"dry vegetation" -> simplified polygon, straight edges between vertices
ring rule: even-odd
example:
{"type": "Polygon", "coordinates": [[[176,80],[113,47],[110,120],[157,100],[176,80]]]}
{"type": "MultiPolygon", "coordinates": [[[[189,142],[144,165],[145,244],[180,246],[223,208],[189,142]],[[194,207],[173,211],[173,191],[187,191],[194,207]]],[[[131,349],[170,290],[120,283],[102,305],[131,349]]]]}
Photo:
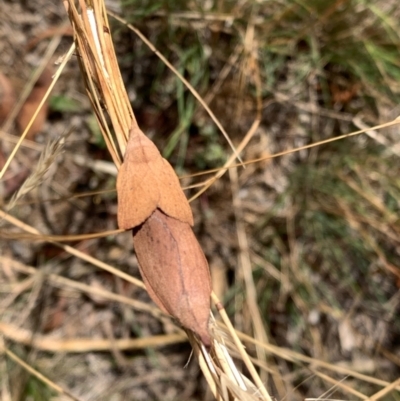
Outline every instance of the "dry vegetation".
{"type": "MultiPolygon", "coordinates": [[[[115,0],[107,3],[110,10],[130,20],[147,37],[200,94],[213,111],[237,147],[247,141],[241,158],[252,163],[225,171],[206,192],[196,196],[207,176],[195,174],[222,166],[232,154],[229,145],[198,101],[147,45],[122,23],[111,19],[113,35],[123,78],[140,126],[175,167],[192,203],[196,233],[209,261],[213,277],[213,286],[241,337],[270,394],[277,399],[301,400],[305,398],[398,400],[400,396],[400,285],[398,131],[395,119],[399,114],[400,84],[400,5],[395,1],[332,0],[326,1],[223,1],[210,2],[115,0]],[[358,130],[364,133],[316,146],[312,145],[358,130]],[[386,129],[370,128],[383,123],[393,123],[386,129]]],[[[211,394],[182,332],[153,305],[145,291],[134,284],[139,275],[129,233],[116,233],[116,169],[105,146],[85,92],[76,56],[71,57],[52,91],[49,116],[40,133],[24,141],[1,180],[0,325],[0,399],[5,400],[64,400],[73,398],[83,400],[212,400],[211,394]],[[18,357],[57,385],[30,374],[18,357]],[[110,272],[113,267],[132,278],[130,282],[110,272]],[[77,236],[88,233],[102,233],[101,237],[77,236]]],[[[61,1],[39,0],[0,2],[0,71],[9,78],[17,94],[32,100],[35,78],[67,52],[72,41],[65,10],[61,1]]],[[[21,126],[3,120],[0,161],[2,168],[15,145],[21,126]]],[[[238,367],[248,373],[238,358],[238,367]]]]}

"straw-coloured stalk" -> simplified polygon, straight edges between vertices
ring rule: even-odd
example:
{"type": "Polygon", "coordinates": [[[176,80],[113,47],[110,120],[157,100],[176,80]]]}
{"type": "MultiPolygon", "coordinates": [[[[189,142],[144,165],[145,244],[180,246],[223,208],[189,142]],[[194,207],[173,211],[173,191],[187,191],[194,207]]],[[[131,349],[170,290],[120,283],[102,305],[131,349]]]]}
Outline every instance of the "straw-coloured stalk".
{"type": "Polygon", "coordinates": [[[137,124],[121,76],[116,58],[105,8],[104,1],[78,1],[83,13],[79,14],[73,1],[64,1],[74,32],[74,39],[82,73],[84,77],[86,90],[104,138],[111,155],[118,168],[122,162],[122,156],[125,152],[126,145],[131,127],[137,124]],[[111,122],[116,136],[112,135],[108,126],[106,112],[111,122]]]}
{"type": "Polygon", "coordinates": [[[190,227],[193,223],[190,209],[172,169],[162,157],[154,146],[138,128],[119,71],[112,43],[105,7],[102,1],[79,0],[81,15],[77,11],[73,0],[66,0],[65,5],[74,30],[76,47],[88,94],[108,147],[117,166],[122,166],[118,180],[119,212],[118,220],[121,227],[134,230],[134,243],[143,277],[148,291],[160,308],[177,318],[185,329],[206,379],[217,400],[271,400],[235,333],[229,324],[229,334],[219,332],[213,320],[209,326],[210,284],[207,263],[190,227]],[[229,343],[243,359],[255,383],[253,384],[238,372],[230,356],[225,342],[229,343]],[[175,277],[170,282],[180,283],[178,288],[167,290],[161,286],[160,276],[167,273],[175,277]],[[104,109],[107,113],[115,132],[115,138],[111,135],[104,109]],[[201,281],[201,289],[196,289],[197,279],[201,281]]]}
{"type": "MultiPolygon", "coordinates": [[[[17,121],[20,132],[23,132],[28,125],[40,102],[45,95],[52,82],[52,71],[50,67],[46,67],[35,83],[18,116],[17,121]]],[[[26,138],[32,140],[42,129],[47,118],[48,108],[48,103],[46,100],[40,111],[27,133],[26,138]]]]}

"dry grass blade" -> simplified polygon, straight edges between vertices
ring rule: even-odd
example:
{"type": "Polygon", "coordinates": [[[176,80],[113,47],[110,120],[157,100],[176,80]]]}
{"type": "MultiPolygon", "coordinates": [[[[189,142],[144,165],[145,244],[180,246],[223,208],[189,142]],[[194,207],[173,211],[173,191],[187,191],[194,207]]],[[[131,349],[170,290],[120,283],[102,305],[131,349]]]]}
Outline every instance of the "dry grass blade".
{"type": "MultiPolygon", "coordinates": [[[[224,166],[215,170],[216,174],[205,182],[201,190],[200,190],[193,196],[189,199],[189,203],[190,202],[199,197],[203,193],[220,178],[224,175],[226,171],[230,168],[236,158],[233,154],[227,161],[224,166]]],[[[237,151],[240,153],[247,145],[251,139],[254,135],[260,123],[260,119],[256,119],[253,123],[251,127],[237,148],[237,151]]]]}
{"type": "MultiPolygon", "coordinates": [[[[145,289],[143,282],[123,272],[122,271],[87,254],[78,250],[71,246],[58,243],[52,241],[52,243],[58,246],[68,253],[104,270],[129,282],[141,288],[145,289]]],[[[13,225],[20,228],[29,233],[38,235],[42,235],[38,230],[24,223],[0,209],[0,219],[3,219],[9,222],[13,225]]]]}
{"type": "Polygon", "coordinates": [[[80,353],[110,351],[114,347],[120,350],[125,350],[144,349],[150,347],[155,347],[187,341],[183,334],[176,334],[153,336],[135,339],[122,339],[114,340],[104,339],[82,338],[60,339],[54,338],[50,336],[35,336],[31,331],[19,328],[15,325],[0,322],[0,333],[5,337],[15,342],[38,349],[42,351],[60,353],[66,352],[73,353],[80,353]]]}
{"type": "MultiPolygon", "coordinates": [[[[270,344],[261,343],[246,334],[238,332],[237,335],[243,341],[262,346],[270,353],[282,359],[297,363],[304,363],[309,364],[315,367],[323,368],[344,376],[351,376],[362,381],[384,387],[391,385],[389,382],[379,379],[375,377],[366,375],[349,368],[333,364],[314,358],[302,354],[295,351],[270,344]]],[[[396,390],[400,391],[400,386],[396,386],[396,390]]]]}
{"type": "MultiPolygon", "coordinates": [[[[102,238],[113,235],[123,232],[123,230],[118,229],[116,230],[104,231],[97,233],[92,233],[73,235],[46,235],[29,233],[25,233],[4,231],[5,230],[0,231],[0,237],[6,239],[15,239],[29,241],[36,241],[61,242],[80,241],[89,239],[102,238]]],[[[14,203],[18,203],[17,201],[14,203]]]]}
{"type": "Polygon", "coordinates": [[[367,399],[371,401],[376,401],[388,394],[395,389],[400,385],[400,378],[399,378],[381,390],[370,397],[367,399]]]}
{"type": "Polygon", "coordinates": [[[35,83],[43,72],[59,44],[62,36],[55,36],[48,47],[47,51],[42,60],[42,63],[35,73],[18,100],[17,104],[14,106],[12,111],[9,115],[1,128],[2,131],[9,132],[13,121],[14,121],[21,109],[25,101],[28,97],[35,83]]]}
{"type": "Polygon", "coordinates": [[[317,376],[329,383],[332,383],[334,387],[340,388],[343,390],[347,393],[351,394],[363,400],[367,399],[368,397],[360,392],[355,390],[351,387],[341,382],[343,381],[338,381],[325,374],[319,372],[314,369],[310,370],[317,376]]]}
{"type": "MultiPolygon", "coordinates": [[[[47,99],[55,84],[58,78],[61,74],[67,62],[73,53],[74,49],[74,46],[71,46],[69,50],[65,56],[56,73],[53,78],[53,79],[44,96],[41,100],[36,110],[21,136],[12,151],[5,164],[0,172],[0,179],[3,177],[11,162],[25,138],[29,131],[33,123],[47,99]]],[[[51,51],[48,57],[55,51],[56,46],[49,48],[51,51]]],[[[42,70],[38,70],[35,76],[40,74],[42,70]]],[[[10,114],[10,122],[12,116],[10,114]]],[[[59,44],[56,41],[55,44],[59,44]]]]}
{"type": "MultiPolygon", "coordinates": [[[[137,125],[121,78],[112,43],[109,25],[107,20],[105,7],[103,2],[97,2],[93,3],[80,0],[81,15],[72,1],[66,1],[66,6],[75,34],[75,42],[79,57],[80,66],[85,79],[86,89],[109,150],[117,167],[121,166],[122,156],[125,152],[127,139],[132,123],[137,125]],[[115,133],[115,139],[111,134],[110,130],[107,125],[107,119],[103,111],[103,104],[106,109],[115,133]]],[[[220,400],[266,400],[270,401],[270,397],[256,371],[234,332],[231,324],[229,330],[235,339],[234,343],[241,348],[237,351],[244,357],[246,365],[256,383],[252,385],[248,379],[242,378],[231,358],[221,336],[215,335],[212,339],[214,347],[209,351],[195,338],[189,332],[188,335],[196,355],[199,357],[200,365],[215,397],[220,400]]],[[[249,142],[258,125],[258,120],[241,144],[241,150],[249,142]]],[[[233,162],[235,156],[232,156],[229,163],[233,162]]]]}
{"type": "Polygon", "coordinates": [[[76,401],[82,401],[80,398],[76,397],[68,391],[64,389],[33,368],[16,355],[4,345],[4,341],[2,337],[0,340],[0,353],[4,353],[11,359],[32,375],[44,383],[52,389],[61,395],[65,395],[70,399],[76,401]]]}
{"type": "MultiPolygon", "coordinates": [[[[0,393],[3,401],[10,401],[12,400],[11,391],[9,380],[9,372],[7,368],[7,363],[6,358],[1,358],[0,363],[0,368],[1,376],[3,379],[1,389],[1,393],[0,393]]],[[[5,346],[4,339],[1,335],[0,337],[0,350],[4,349],[5,346]]]]}
{"type": "MultiPolygon", "coordinates": [[[[346,139],[360,135],[372,130],[380,130],[398,125],[400,125],[400,119],[397,118],[392,121],[364,129],[355,131],[345,134],[312,143],[302,146],[296,147],[269,155],[242,162],[247,165],[269,160],[299,152],[303,150],[311,149],[345,139],[346,139]]],[[[230,158],[223,166],[213,169],[211,169],[193,174],[189,176],[193,177],[217,173],[213,178],[208,180],[205,184],[207,187],[198,194],[196,194],[192,200],[208,189],[211,185],[229,169],[241,166],[243,164],[233,164],[233,160],[230,158]]],[[[243,149],[254,134],[253,131],[257,129],[260,123],[259,119],[254,121],[252,126],[238,148],[239,152],[243,149]]],[[[188,176],[190,175],[181,177],[182,178],[190,177],[188,176]]]]}
{"type": "MultiPolygon", "coordinates": [[[[246,287],[246,300],[251,318],[255,336],[259,341],[268,343],[268,338],[265,330],[260,311],[257,304],[257,294],[253,276],[251,263],[249,253],[249,248],[248,239],[245,231],[245,227],[243,221],[241,202],[238,195],[239,189],[237,169],[229,169],[233,196],[233,206],[235,214],[237,234],[240,251],[239,252],[239,264],[241,268],[241,275],[246,287]]],[[[257,347],[258,360],[266,361],[265,351],[261,347],[257,347]]]]}
{"type": "Polygon", "coordinates": [[[262,397],[266,400],[271,401],[271,397],[268,393],[255,368],[235,330],[221,302],[213,292],[212,297],[217,309],[218,310],[227,329],[232,338],[234,348],[238,353],[242,359],[250,373],[258,390],[262,397]]]}
{"type": "MultiPolygon", "coordinates": [[[[113,293],[104,289],[82,283],[54,274],[49,274],[47,277],[52,285],[59,287],[66,287],[106,299],[112,302],[118,302],[129,306],[137,310],[149,313],[158,318],[164,314],[158,309],[146,303],[113,293]]],[[[27,266],[13,259],[2,256],[0,256],[0,261],[19,272],[33,276],[38,274],[38,270],[33,267],[27,266]]]]}
{"type": "Polygon", "coordinates": [[[228,135],[222,125],[208,106],[208,102],[202,99],[198,92],[193,87],[175,67],[165,58],[139,30],[132,25],[128,23],[122,18],[111,12],[107,13],[115,18],[115,19],[124,24],[136,34],[163,62],[185,85],[204,108],[222,133],[230,146],[234,153],[234,157],[238,159],[240,162],[242,161],[239,155],[241,150],[236,149],[228,135]]]}

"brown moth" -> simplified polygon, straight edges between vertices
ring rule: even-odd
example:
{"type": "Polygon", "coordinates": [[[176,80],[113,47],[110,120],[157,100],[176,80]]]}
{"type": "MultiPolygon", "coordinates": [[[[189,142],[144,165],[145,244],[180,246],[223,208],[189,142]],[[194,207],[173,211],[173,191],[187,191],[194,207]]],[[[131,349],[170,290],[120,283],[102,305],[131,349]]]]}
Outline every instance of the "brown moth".
{"type": "Polygon", "coordinates": [[[161,155],[157,148],[151,140],[147,138],[139,128],[133,126],[131,130],[123,163],[120,168],[117,179],[118,209],[118,226],[123,229],[130,229],[143,223],[157,207],[166,214],[188,224],[193,225],[192,211],[180,186],[178,178],[171,165],[161,155]]]}
{"type": "Polygon", "coordinates": [[[155,303],[165,312],[173,316],[185,327],[195,332],[205,345],[209,346],[211,342],[208,327],[210,308],[211,282],[208,264],[203,252],[191,228],[193,221],[192,212],[174,171],[170,164],[163,158],[154,144],[142,132],[139,128],[133,127],[130,133],[124,160],[119,171],[117,181],[118,207],[118,224],[121,229],[133,229],[133,240],[141,274],[149,294],[155,303]]]}

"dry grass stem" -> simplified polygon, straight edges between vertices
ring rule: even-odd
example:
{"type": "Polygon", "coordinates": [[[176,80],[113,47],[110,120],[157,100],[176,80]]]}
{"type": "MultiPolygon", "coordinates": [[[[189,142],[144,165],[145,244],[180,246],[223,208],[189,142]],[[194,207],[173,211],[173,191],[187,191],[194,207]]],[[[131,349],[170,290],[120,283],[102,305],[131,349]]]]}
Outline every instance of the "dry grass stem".
{"type": "MultiPolygon", "coordinates": [[[[231,155],[223,167],[214,170],[210,170],[206,173],[215,172],[215,175],[211,178],[210,178],[204,183],[203,188],[190,198],[189,201],[190,202],[197,198],[202,194],[220,178],[221,178],[230,167],[235,159],[235,155],[231,155]]],[[[253,137],[260,123],[260,119],[256,119],[249,130],[246,134],[237,148],[239,154],[248,144],[253,137]]]]}
{"type": "MultiPolygon", "coordinates": [[[[125,296],[113,293],[104,289],[92,286],[54,274],[50,274],[45,276],[53,285],[61,288],[65,287],[78,290],[85,293],[97,296],[112,302],[118,302],[130,306],[136,310],[146,312],[152,314],[154,317],[159,318],[165,315],[159,309],[143,302],[126,297],[125,296]]],[[[0,261],[6,264],[17,271],[25,274],[34,275],[38,275],[38,270],[32,267],[26,266],[15,260],[6,257],[0,256],[0,261]]],[[[25,284],[24,282],[24,288],[19,287],[20,290],[24,290],[28,288],[29,282],[29,278],[25,284]]],[[[3,303],[0,307],[4,307],[3,303]]],[[[14,288],[14,293],[16,292],[14,288]]]]}
{"type": "MultiPolygon", "coordinates": [[[[12,135],[10,134],[1,129],[0,130],[0,137],[4,140],[9,142],[13,144],[17,144],[19,140],[18,136],[12,135]]],[[[27,139],[25,139],[21,146],[27,148],[32,149],[36,151],[42,151],[43,149],[43,145],[39,144],[27,139]]]]}
{"type": "MultiPolygon", "coordinates": [[[[246,300],[254,331],[255,336],[257,340],[264,343],[269,343],[268,339],[257,303],[257,294],[253,278],[253,274],[249,251],[249,247],[242,216],[242,207],[239,195],[239,187],[237,169],[229,169],[232,190],[233,202],[233,206],[236,220],[236,224],[239,248],[240,249],[238,257],[241,270],[240,278],[244,281],[246,290],[246,300]]],[[[265,352],[261,347],[257,347],[258,360],[266,361],[266,356],[265,352]]]]}
{"type": "Polygon", "coordinates": [[[322,373],[317,371],[316,370],[311,368],[310,370],[317,376],[319,377],[328,383],[331,383],[333,386],[331,391],[336,388],[340,388],[341,389],[346,393],[353,395],[363,400],[368,399],[368,397],[360,392],[354,389],[350,386],[343,383],[344,380],[339,380],[341,381],[336,380],[328,375],[322,373]]]}
{"type": "MultiPolygon", "coordinates": [[[[1,399],[4,401],[12,401],[10,388],[9,377],[9,373],[7,367],[7,363],[6,358],[0,358],[0,372],[1,376],[3,379],[1,385],[1,399]]],[[[4,349],[4,338],[0,336],[0,349],[4,349]]]]}
{"type": "MultiPolygon", "coordinates": [[[[74,46],[71,46],[60,65],[56,72],[50,85],[44,96],[41,100],[37,108],[30,121],[21,135],[16,145],[13,149],[11,153],[0,172],[0,180],[4,175],[11,162],[25,138],[29,131],[29,130],[40,111],[47,99],[57,80],[61,74],[65,66],[69,59],[72,55],[74,50],[74,46]]],[[[54,48],[52,47],[50,48],[51,52],[48,52],[52,55],[57,47],[58,43],[59,42],[55,41],[54,48]]],[[[36,75],[39,77],[39,71],[41,74],[41,70],[38,70],[36,75]]],[[[47,64],[44,64],[43,70],[44,69],[47,64]]],[[[32,87],[34,83],[32,79],[32,87]]],[[[10,120],[11,121],[11,115],[10,120]]]]}
{"type": "Polygon", "coordinates": [[[51,336],[39,336],[30,331],[8,323],[0,322],[0,334],[14,342],[29,346],[42,351],[60,353],[68,352],[69,353],[81,353],[110,351],[114,348],[121,350],[132,350],[143,349],[151,347],[160,347],[187,341],[183,334],[175,334],[152,336],[135,339],[103,339],[83,338],[61,339],[55,338],[51,336]]]}
{"type": "MultiPolygon", "coordinates": [[[[75,256],[114,275],[119,277],[141,288],[145,289],[143,282],[129,275],[110,265],[99,260],[73,247],[68,245],[64,245],[56,242],[51,242],[58,246],[62,249],[70,254],[75,256]]],[[[0,209],[0,219],[4,219],[13,225],[22,229],[32,234],[43,235],[43,234],[33,227],[26,224],[5,212],[0,209]]]]}
{"type": "Polygon", "coordinates": [[[75,33],[75,41],[82,73],[86,84],[86,89],[98,122],[110,153],[117,167],[121,166],[122,156],[125,152],[128,134],[132,124],[136,122],[120,73],[111,37],[110,29],[106,15],[105,7],[103,1],[93,2],[93,6],[88,6],[81,0],[79,4],[83,12],[79,14],[73,1],[65,2],[68,14],[75,33]],[[115,133],[115,139],[109,128],[103,105],[106,109],[115,133]]]}
{"type": "Polygon", "coordinates": [[[382,398],[391,392],[395,389],[399,389],[400,383],[400,378],[389,384],[381,390],[373,395],[367,398],[367,400],[372,401],[376,401],[382,398]]]}
{"type": "MultiPolygon", "coordinates": [[[[239,164],[233,164],[230,158],[223,166],[196,173],[181,177],[181,178],[194,177],[215,173],[219,174],[218,179],[228,170],[243,165],[247,165],[261,162],[296,153],[300,152],[304,150],[311,149],[345,139],[364,134],[372,130],[380,130],[398,125],[400,125],[400,120],[398,118],[389,122],[377,125],[338,136],[315,142],[302,146],[292,148],[284,151],[261,157],[252,159],[239,164]]],[[[237,148],[239,152],[246,146],[251,138],[254,134],[253,130],[257,130],[260,121],[256,120],[246,135],[246,137],[241,141],[246,143],[241,145],[237,148]],[[244,141],[249,135],[251,137],[244,141]]],[[[201,191],[201,193],[205,192],[218,178],[213,178],[206,181],[207,188],[201,191]],[[212,184],[209,183],[212,179],[212,184]]],[[[194,196],[198,197],[199,193],[194,196]]]]}
{"type": "Polygon", "coordinates": [[[1,340],[0,347],[0,353],[6,354],[9,358],[15,362],[29,373],[48,386],[59,394],[67,396],[70,399],[74,401],[82,401],[82,399],[76,397],[67,390],[64,389],[39,372],[33,368],[5,346],[3,340],[1,340]]]}
{"type": "Polygon", "coordinates": [[[182,82],[189,89],[193,96],[197,99],[207,112],[213,121],[221,131],[234,153],[234,158],[237,158],[241,163],[240,150],[236,149],[228,135],[220,122],[209,107],[207,102],[203,99],[191,84],[183,76],[154,46],[139,30],[125,20],[114,13],[108,11],[108,14],[114,17],[118,21],[125,25],[137,35],[162,61],[182,82]]]}
{"type": "MultiPolygon", "coordinates": [[[[349,368],[329,363],[316,358],[312,358],[289,349],[259,342],[253,338],[243,333],[237,332],[237,336],[246,343],[257,344],[263,347],[273,355],[285,360],[297,363],[305,363],[315,367],[319,367],[325,369],[343,376],[350,376],[364,382],[374,384],[383,387],[389,386],[391,383],[384,380],[378,379],[375,377],[366,375],[349,368]]],[[[396,390],[400,391],[400,386],[396,386],[396,390]]]]}
{"type": "Polygon", "coordinates": [[[58,242],[70,242],[86,240],[91,239],[102,238],[118,234],[125,231],[121,229],[117,229],[115,230],[103,231],[96,233],[89,233],[73,235],[50,235],[27,233],[15,232],[11,232],[4,230],[0,230],[0,237],[6,239],[17,239],[25,241],[35,241],[58,242]]]}
{"type": "MultiPolygon", "coordinates": [[[[61,36],[56,34],[52,39],[49,45],[46,52],[41,60],[41,65],[37,69],[26,86],[25,87],[13,109],[9,115],[1,128],[1,131],[9,132],[10,129],[13,122],[17,116],[26,100],[31,92],[34,85],[41,75],[50,61],[51,58],[54,54],[61,40],[61,36]]],[[[28,131],[29,127],[25,130],[28,131]]]]}

